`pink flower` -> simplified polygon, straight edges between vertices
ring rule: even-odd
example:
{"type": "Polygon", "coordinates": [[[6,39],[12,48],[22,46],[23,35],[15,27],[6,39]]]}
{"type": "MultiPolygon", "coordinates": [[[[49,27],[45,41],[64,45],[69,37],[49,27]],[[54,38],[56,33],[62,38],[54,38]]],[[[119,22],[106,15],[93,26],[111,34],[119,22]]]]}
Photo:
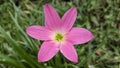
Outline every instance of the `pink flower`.
{"type": "Polygon", "coordinates": [[[27,34],[32,37],[39,40],[44,40],[43,45],[42,43],[40,50],[39,48],[38,57],[38,61],[41,62],[45,62],[49,60],[55,56],[59,51],[69,60],[76,63],[78,62],[78,57],[75,49],[73,45],[76,44],[81,44],[85,43],[89,41],[93,38],[93,36],[91,32],[84,28],[73,27],[72,29],[72,27],[75,21],[77,16],[77,12],[76,8],[72,8],[67,11],[63,16],[61,20],[59,16],[57,13],[54,9],[53,7],[48,4],[45,4],[44,8],[45,22],[45,26],[36,26],[38,25],[28,27],[26,30],[27,34]]]}

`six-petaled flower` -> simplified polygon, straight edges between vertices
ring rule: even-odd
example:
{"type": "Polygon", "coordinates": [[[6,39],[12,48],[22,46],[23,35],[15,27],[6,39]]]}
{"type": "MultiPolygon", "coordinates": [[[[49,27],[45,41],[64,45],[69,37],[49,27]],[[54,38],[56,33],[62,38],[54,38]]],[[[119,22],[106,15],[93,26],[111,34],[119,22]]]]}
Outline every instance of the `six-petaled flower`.
{"type": "Polygon", "coordinates": [[[72,27],[75,21],[77,16],[77,12],[76,8],[72,8],[67,11],[63,16],[60,20],[60,18],[56,11],[55,11],[53,7],[48,4],[45,4],[44,7],[45,22],[45,26],[36,26],[38,25],[28,27],[26,30],[27,34],[32,37],[39,40],[44,40],[44,41],[39,50],[38,55],[38,61],[40,62],[44,62],[49,60],[55,56],[59,51],[69,60],[73,62],[78,62],[78,57],[76,51],[74,47],[74,44],[80,44],[85,43],[89,41],[93,38],[93,36],[91,32],[84,28],[73,27],[72,29],[72,27]]]}

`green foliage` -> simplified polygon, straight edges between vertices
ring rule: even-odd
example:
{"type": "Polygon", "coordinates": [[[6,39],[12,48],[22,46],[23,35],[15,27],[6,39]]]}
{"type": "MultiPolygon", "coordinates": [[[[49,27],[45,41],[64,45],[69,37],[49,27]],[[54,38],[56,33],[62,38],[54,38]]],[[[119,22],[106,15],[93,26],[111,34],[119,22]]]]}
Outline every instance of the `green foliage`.
{"type": "Polygon", "coordinates": [[[49,68],[82,68],[80,67],[87,68],[119,68],[120,66],[120,1],[118,0],[72,0],[68,1],[62,0],[35,0],[23,0],[19,1],[15,0],[14,1],[10,0],[1,0],[0,3],[0,68],[44,68],[42,67],[49,68]],[[25,31],[26,28],[31,25],[44,25],[44,21],[43,6],[46,3],[50,3],[57,11],[62,18],[63,13],[66,11],[70,8],[72,7],[76,7],[78,11],[78,16],[74,26],[86,28],[90,30],[94,35],[95,36],[93,40],[85,44],[83,44],[76,46],[75,47],[77,51],[79,58],[79,63],[76,64],[69,61],[65,59],[61,53],[58,53],[54,58],[47,62],[43,63],[39,63],[37,60],[37,54],[42,41],[38,41],[28,36],[25,31]]]}

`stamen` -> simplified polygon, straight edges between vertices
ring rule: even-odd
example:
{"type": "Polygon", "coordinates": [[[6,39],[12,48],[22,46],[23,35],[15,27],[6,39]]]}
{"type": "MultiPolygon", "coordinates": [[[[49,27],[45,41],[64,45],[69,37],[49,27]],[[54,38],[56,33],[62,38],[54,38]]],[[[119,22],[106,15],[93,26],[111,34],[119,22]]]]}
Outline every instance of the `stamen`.
{"type": "Polygon", "coordinates": [[[57,33],[55,37],[55,40],[58,41],[58,42],[63,40],[63,35],[59,33],[57,33]]]}

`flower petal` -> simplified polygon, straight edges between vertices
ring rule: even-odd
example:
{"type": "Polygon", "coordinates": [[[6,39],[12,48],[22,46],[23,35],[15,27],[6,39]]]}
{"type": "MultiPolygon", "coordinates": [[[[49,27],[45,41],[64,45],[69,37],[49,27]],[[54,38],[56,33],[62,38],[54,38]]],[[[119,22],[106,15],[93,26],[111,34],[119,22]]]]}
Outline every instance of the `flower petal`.
{"type": "Polygon", "coordinates": [[[72,8],[70,9],[66,12],[62,18],[62,22],[63,26],[62,24],[63,29],[65,29],[65,31],[69,31],[72,27],[75,21],[77,16],[77,12],[76,8],[72,8]]]}
{"type": "Polygon", "coordinates": [[[49,39],[50,31],[44,27],[40,26],[31,26],[27,28],[26,31],[28,35],[36,39],[41,40],[49,40],[50,38],[49,39]]]}
{"type": "Polygon", "coordinates": [[[52,31],[55,27],[56,29],[60,27],[61,21],[59,16],[55,10],[51,5],[47,4],[45,4],[44,8],[45,22],[45,26],[51,29],[52,31]]]}
{"type": "Polygon", "coordinates": [[[76,63],[78,62],[78,57],[75,49],[74,48],[73,44],[69,42],[66,41],[66,43],[62,44],[60,48],[60,52],[69,60],[76,63]]]}
{"type": "Polygon", "coordinates": [[[72,28],[68,35],[67,36],[68,39],[75,44],[80,44],[85,43],[89,41],[94,37],[92,33],[86,29],[84,28],[72,28]]]}
{"type": "Polygon", "coordinates": [[[38,61],[41,62],[45,62],[49,60],[54,57],[59,50],[58,45],[53,43],[50,41],[45,41],[41,46],[41,47],[38,53],[38,61]]]}

